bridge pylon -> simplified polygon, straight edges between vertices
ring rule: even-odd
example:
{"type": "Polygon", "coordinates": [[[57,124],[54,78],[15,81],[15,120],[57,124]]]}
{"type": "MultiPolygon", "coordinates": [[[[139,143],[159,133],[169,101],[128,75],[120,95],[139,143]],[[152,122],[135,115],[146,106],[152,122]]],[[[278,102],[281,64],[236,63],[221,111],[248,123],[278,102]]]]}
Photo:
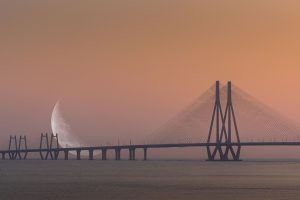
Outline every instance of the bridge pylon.
{"type": "Polygon", "coordinates": [[[215,102],[210,126],[209,133],[207,141],[207,149],[208,161],[230,161],[228,160],[238,161],[240,156],[240,152],[241,148],[239,135],[236,120],[232,102],[231,87],[231,83],[229,80],[227,87],[227,102],[226,106],[225,113],[223,113],[220,97],[220,84],[218,80],[216,83],[216,89],[215,102]],[[235,149],[232,142],[234,137],[236,139],[237,149],[235,149]],[[235,127],[232,131],[232,124],[235,127]],[[215,142],[212,141],[214,137],[215,138],[215,142]],[[213,131],[215,133],[213,136],[213,131]]]}
{"type": "Polygon", "coordinates": [[[59,155],[59,150],[58,152],[59,147],[58,138],[58,134],[51,134],[50,145],[50,155],[52,160],[57,160],[59,155]]]}
{"type": "Polygon", "coordinates": [[[19,159],[21,159],[25,160],[27,156],[28,152],[27,151],[27,140],[26,136],[20,136],[19,138],[18,151],[19,149],[18,155],[19,159]],[[23,155],[20,151],[24,150],[23,155]]]}
{"type": "Polygon", "coordinates": [[[18,152],[17,137],[15,136],[10,136],[9,145],[9,157],[11,160],[15,160],[17,158],[18,152]]]}
{"type": "Polygon", "coordinates": [[[41,160],[47,160],[48,158],[49,152],[50,154],[50,149],[49,142],[48,133],[41,133],[40,144],[40,154],[41,160]],[[45,153],[42,151],[46,150],[46,153],[45,153]]]}

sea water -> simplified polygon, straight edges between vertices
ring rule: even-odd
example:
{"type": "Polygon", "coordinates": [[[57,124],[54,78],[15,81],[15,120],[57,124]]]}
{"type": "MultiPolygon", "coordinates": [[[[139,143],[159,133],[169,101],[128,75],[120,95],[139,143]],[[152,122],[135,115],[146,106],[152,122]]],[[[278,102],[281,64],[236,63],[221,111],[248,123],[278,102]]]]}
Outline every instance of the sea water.
{"type": "Polygon", "coordinates": [[[230,162],[181,161],[107,161],[95,160],[91,161],[85,160],[70,160],[66,161],[62,160],[52,161],[33,160],[17,161],[4,160],[0,162],[0,200],[45,200],[49,199],[62,200],[131,200],[195,200],[201,199],[205,200],[213,199],[229,200],[239,199],[260,200],[276,199],[280,200],[295,199],[300,199],[300,162],[296,161],[252,161],[230,162]]]}

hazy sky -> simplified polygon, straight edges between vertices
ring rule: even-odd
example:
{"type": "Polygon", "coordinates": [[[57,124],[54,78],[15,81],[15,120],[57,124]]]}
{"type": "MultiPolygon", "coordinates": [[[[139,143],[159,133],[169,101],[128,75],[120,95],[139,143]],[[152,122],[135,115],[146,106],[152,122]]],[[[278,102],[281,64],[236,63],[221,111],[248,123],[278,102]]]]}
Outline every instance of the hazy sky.
{"type": "Polygon", "coordinates": [[[161,0],[157,1],[149,0],[91,0],[87,1],[63,0],[1,0],[0,8],[0,139],[6,141],[9,134],[27,134],[38,139],[40,132],[50,131],[50,115],[56,100],[61,99],[67,118],[76,132],[90,142],[103,143],[120,137],[124,140],[128,137],[147,134],[158,127],[196,98],[218,79],[222,81],[232,80],[234,84],[300,123],[300,96],[299,92],[300,80],[300,1],[253,0],[249,1],[185,0],[161,0]]]}

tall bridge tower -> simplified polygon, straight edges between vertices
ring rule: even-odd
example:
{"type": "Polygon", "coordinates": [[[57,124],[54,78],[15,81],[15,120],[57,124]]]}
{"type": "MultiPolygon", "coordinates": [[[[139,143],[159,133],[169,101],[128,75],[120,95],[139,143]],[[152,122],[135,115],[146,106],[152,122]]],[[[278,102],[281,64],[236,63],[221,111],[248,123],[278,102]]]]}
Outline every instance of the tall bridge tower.
{"type": "Polygon", "coordinates": [[[209,132],[207,142],[207,147],[208,161],[215,161],[219,160],[222,161],[230,161],[228,160],[238,161],[240,157],[240,152],[241,148],[239,134],[235,115],[232,101],[231,84],[230,80],[227,85],[227,100],[225,112],[223,112],[221,104],[220,95],[220,84],[218,80],[216,83],[216,89],[215,102],[209,132]],[[212,142],[213,138],[215,138],[215,142],[212,142]],[[213,136],[213,132],[215,133],[213,136]],[[234,147],[233,142],[235,145],[234,147]]]}

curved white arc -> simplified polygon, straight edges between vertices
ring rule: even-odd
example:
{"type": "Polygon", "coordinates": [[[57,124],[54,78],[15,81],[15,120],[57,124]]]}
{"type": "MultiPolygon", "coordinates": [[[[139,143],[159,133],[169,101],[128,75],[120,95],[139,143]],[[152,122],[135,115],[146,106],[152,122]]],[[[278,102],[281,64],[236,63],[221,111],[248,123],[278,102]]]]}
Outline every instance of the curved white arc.
{"type": "MultiPolygon", "coordinates": [[[[51,126],[53,134],[58,135],[58,141],[59,145],[63,148],[72,147],[77,147],[86,146],[86,145],[82,143],[76,135],[72,134],[72,132],[71,128],[65,121],[61,112],[60,106],[60,102],[58,101],[57,101],[52,112],[51,121],[51,126]]],[[[85,156],[88,155],[88,154],[89,153],[85,152],[80,153],[85,156]]],[[[70,151],[70,152],[72,155],[76,155],[76,152],[74,152],[70,151]]]]}
{"type": "Polygon", "coordinates": [[[71,130],[70,126],[66,123],[60,111],[60,102],[58,101],[55,105],[52,114],[51,121],[51,125],[53,133],[54,134],[58,134],[59,145],[62,147],[80,147],[81,145],[77,138],[73,135],[71,135],[71,130]]]}

